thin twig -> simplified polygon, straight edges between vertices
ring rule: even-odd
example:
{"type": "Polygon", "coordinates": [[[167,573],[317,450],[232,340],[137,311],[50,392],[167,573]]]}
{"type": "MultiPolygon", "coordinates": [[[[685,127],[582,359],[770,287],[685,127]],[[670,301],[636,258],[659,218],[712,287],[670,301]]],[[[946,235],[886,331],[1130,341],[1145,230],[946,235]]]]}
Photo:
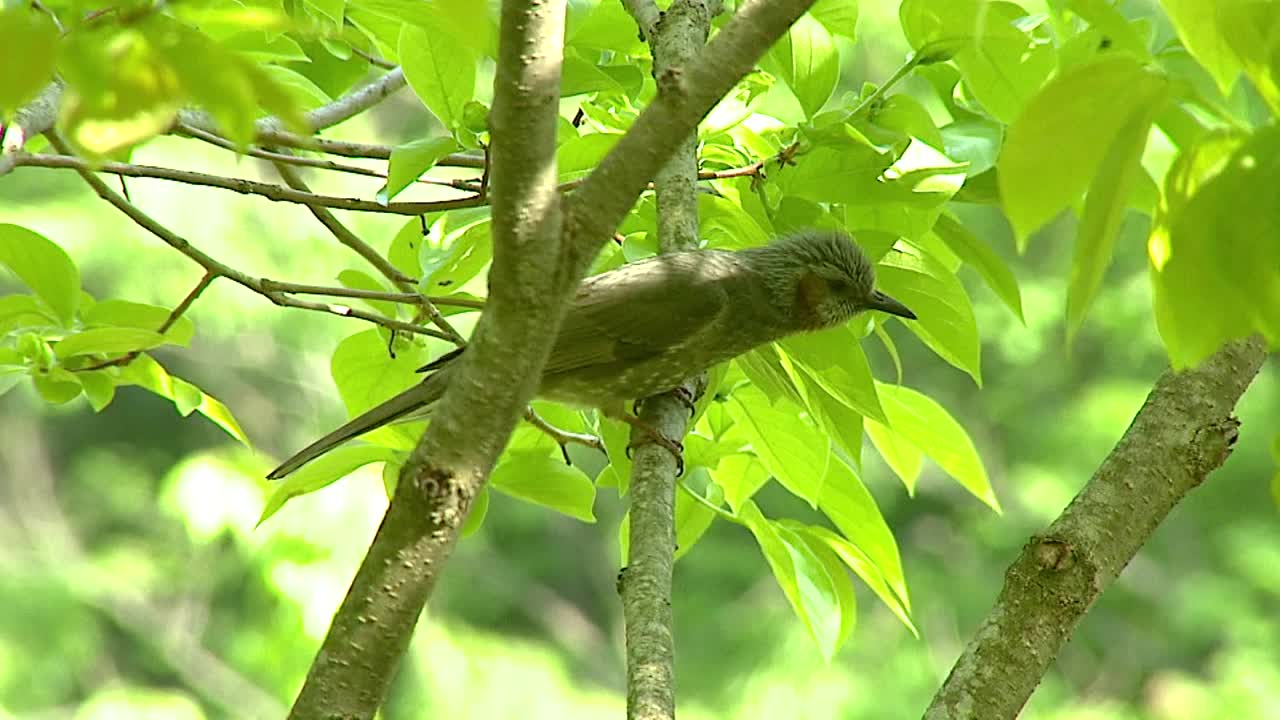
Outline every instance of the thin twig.
{"type": "MultiPolygon", "coordinates": [[[[309,209],[313,214],[340,242],[356,251],[402,290],[409,291],[414,289],[414,281],[396,268],[384,257],[353,233],[325,208],[309,205],[309,209]]],[[[450,324],[430,301],[425,301],[419,306],[426,315],[451,341],[460,346],[465,344],[465,340],[450,324]]],[[[306,192],[310,190],[296,169],[285,164],[276,163],[275,167],[286,183],[296,190],[306,192]]]]}
{"type": "MultiPolygon", "coordinates": [[[[393,265],[375,249],[352,232],[324,207],[308,203],[308,208],[320,223],[326,227],[341,244],[353,250],[373,266],[382,274],[405,291],[413,287],[413,279],[402,272],[393,265]]],[[[274,167],[286,184],[295,191],[309,195],[313,194],[296,169],[283,163],[274,163],[274,167]]]]}
{"type": "MultiPolygon", "coordinates": [[[[209,143],[233,152],[246,154],[250,156],[268,161],[377,178],[385,180],[389,177],[386,172],[351,164],[342,163],[332,160],[294,155],[255,147],[240,148],[230,141],[197,128],[182,127],[179,133],[209,143]]],[[[451,188],[475,193],[479,192],[479,178],[467,180],[461,179],[437,179],[423,176],[414,182],[451,188]]]]}
{"type": "Polygon", "coordinates": [[[340,287],[311,285],[277,281],[263,278],[261,282],[269,291],[297,294],[320,295],[374,300],[416,305],[430,302],[436,305],[453,306],[474,309],[483,309],[484,301],[450,296],[430,296],[413,293],[399,293],[375,291],[340,287]]]}
{"type": "Polygon", "coordinates": [[[45,154],[14,153],[15,166],[29,166],[102,172],[129,177],[160,179],[228,190],[242,194],[259,196],[277,202],[287,202],[319,207],[386,214],[415,215],[455,209],[486,206],[488,201],[476,194],[463,198],[433,201],[380,203],[376,201],[317,194],[286,188],[270,183],[170,168],[114,162],[105,162],[95,166],[70,154],[51,155],[45,154]]]}
{"type": "MultiPolygon", "coordinates": [[[[265,297],[278,305],[361,319],[387,328],[426,335],[447,340],[452,339],[438,330],[400,321],[358,309],[337,305],[301,301],[280,293],[267,291],[259,280],[216,260],[146,214],[112,190],[88,168],[76,168],[79,174],[99,196],[114,206],[136,223],[216,276],[224,277],[265,297]]],[[[56,132],[47,131],[50,142],[59,152],[70,152],[68,146],[56,132]]]]}
{"type": "Polygon", "coordinates": [[[378,67],[386,69],[391,69],[396,67],[395,63],[362,50],[353,46],[351,49],[354,54],[366,60],[371,64],[378,67]]]}
{"type": "Polygon", "coordinates": [[[567,444],[574,443],[605,452],[604,444],[601,438],[595,435],[569,431],[557,427],[539,415],[530,407],[526,407],[523,418],[536,428],[549,436],[559,445],[566,464],[572,464],[567,449],[567,444]]]}
{"type": "MultiPolygon", "coordinates": [[[[169,314],[156,331],[157,333],[162,335],[167,332],[188,309],[192,306],[194,302],[203,292],[219,275],[207,269],[200,281],[169,314]]],[[[85,367],[74,369],[79,372],[101,369],[110,366],[126,366],[140,355],[142,351],[134,350],[116,359],[102,361],[85,367]]]]}

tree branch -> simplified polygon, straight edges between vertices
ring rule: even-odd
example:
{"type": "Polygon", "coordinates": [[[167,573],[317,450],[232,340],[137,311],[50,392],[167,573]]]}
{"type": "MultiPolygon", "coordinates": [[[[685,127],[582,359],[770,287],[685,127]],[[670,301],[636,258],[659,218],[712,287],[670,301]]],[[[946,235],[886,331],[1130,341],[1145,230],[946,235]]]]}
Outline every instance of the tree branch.
{"type": "Polygon", "coordinates": [[[979,627],[924,715],[928,720],[997,719],[1016,717],[1082,616],[1124,568],[1176,504],[1228,458],[1237,439],[1239,422],[1231,413],[1237,401],[1259,371],[1266,354],[1263,341],[1256,337],[1227,344],[1199,367],[1183,372],[1166,371],[1159,379],[1127,431],[1091,479],[1061,515],[1042,534],[1032,537],[1006,574],[1006,582],[992,610],[979,627]]]}
{"type": "Polygon", "coordinates": [[[573,283],[562,262],[560,208],[555,155],[565,10],[564,0],[506,0],[502,7],[499,51],[490,118],[494,256],[490,274],[490,294],[468,351],[461,356],[426,433],[403,468],[388,511],[319,652],[291,713],[291,718],[372,718],[381,704],[422,609],[457,541],[458,531],[536,387],[573,283]]]}
{"type": "Polygon", "coordinates": [[[390,507],[319,652],[291,716],[370,718],[381,701],[422,609],[455,543],[460,525],[533,392],[567,301],[593,258],[652,177],[713,107],[814,0],[756,0],[746,3],[684,73],[668,72],[660,78],[660,95],[576,193],[567,198],[568,211],[561,226],[554,157],[565,0],[506,0],[503,6],[494,100],[491,112],[494,255],[487,307],[423,438],[403,469],[390,507]]]}
{"type": "MultiPolygon", "coordinates": [[[[264,288],[261,281],[218,261],[197,248],[189,242],[143,212],[107,186],[103,181],[87,169],[76,168],[80,175],[100,197],[114,206],[136,223],[198,264],[215,277],[224,277],[265,297],[278,305],[361,319],[391,329],[431,336],[447,340],[452,339],[442,332],[347,306],[302,301],[264,288]]],[[[70,152],[65,143],[56,133],[49,131],[48,136],[52,145],[62,153],[70,152]]]]}
{"type": "Polygon", "coordinates": [[[375,300],[406,304],[420,305],[427,301],[437,305],[454,306],[473,309],[484,309],[484,301],[452,296],[431,296],[414,293],[400,293],[373,291],[341,287],[324,286],[284,282],[263,278],[260,282],[266,291],[297,294],[320,295],[375,300]]]}
{"type": "Polygon", "coordinates": [[[314,207],[389,214],[417,215],[454,209],[484,206],[489,201],[477,194],[464,198],[437,201],[380,203],[376,201],[315,194],[268,183],[171,168],[115,162],[90,163],[69,153],[56,155],[20,153],[14,153],[13,160],[16,167],[28,166],[102,172],[123,176],[166,180],[233,191],[242,194],[260,196],[272,201],[296,203],[314,207]]]}
{"type": "MultiPolygon", "coordinates": [[[[675,717],[674,631],[672,617],[672,581],[676,540],[675,519],[675,492],[679,462],[670,452],[633,426],[631,440],[636,449],[631,469],[630,492],[629,560],[619,583],[624,619],[627,659],[627,718],[650,720],[669,720],[675,717]]],[[[689,134],[655,177],[658,230],[661,252],[674,252],[698,246],[697,170],[697,134],[689,134]]],[[[720,11],[718,0],[676,0],[647,30],[641,16],[647,7],[657,14],[652,2],[626,2],[651,44],[655,78],[681,73],[705,45],[713,13],[720,11]]],[[[644,399],[641,415],[643,422],[669,439],[681,439],[686,435],[690,402],[705,390],[706,374],[682,387],[684,402],[669,394],[644,399]]]]}
{"type": "MultiPolygon", "coordinates": [[[[309,132],[317,132],[336,125],[369,109],[407,85],[402,69],[396,67],[368,84],[354,89],[334,101],[306,113],[305,122],[309,132]]],[[[211,133],[217,133],[216,124],[212,117],[203,111],[181,111],[178,118],[182,125],[199,129],[211,133]]],[[[282,130],[285,124],[278,118],[268,117],[256,120],[255,127],[258,141],[267,144],[274,144],[273,134],[282,130]]]]}

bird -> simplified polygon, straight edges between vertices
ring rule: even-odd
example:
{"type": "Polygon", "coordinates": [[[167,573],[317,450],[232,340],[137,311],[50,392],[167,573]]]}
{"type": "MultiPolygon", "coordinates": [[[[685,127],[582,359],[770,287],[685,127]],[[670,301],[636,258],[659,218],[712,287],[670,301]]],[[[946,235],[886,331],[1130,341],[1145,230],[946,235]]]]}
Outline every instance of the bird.
{"type": "MultiPolygon", "coordinates": [[[[874,265],[848,233],[837,230],[805,229],[763,245],[736,250],[704,249],[662,254],[583,279],[567,309],[542,374],[535,396],[573,406],[598,409],[609,417],[639,423],[625,411],[628,402],[673,390],[706,369],[789,335],[840,326],[864,311],[878,311],[914,321],[916,315],[904,304],[876,289],[874,265]]],[[[268,479],[280,479],[338,445],[385,424],[421,417],[442,396],[465,345],[419,369],[427,374],[422,381],[355,418],[294,454],[268,475],[268,479]]],[[[679,442],[661,442],[679,457],[679,442]]]]}

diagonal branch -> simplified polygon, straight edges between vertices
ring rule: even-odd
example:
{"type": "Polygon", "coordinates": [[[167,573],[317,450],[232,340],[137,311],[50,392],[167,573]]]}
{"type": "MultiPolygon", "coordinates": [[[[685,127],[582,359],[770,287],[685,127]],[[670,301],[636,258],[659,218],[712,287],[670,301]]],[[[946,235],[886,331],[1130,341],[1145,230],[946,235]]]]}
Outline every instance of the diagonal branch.
{"type": "Polygon", "coordinates": [[[1006,574],[1006,582],[992,610],[977,630],[923,717],[929,720],[1010,719],[1016,717],[1088,608],[1115,579],[1177,503],[1228,459],[1238,434],[1239,421],[1232,415],[1235,404],[1259,371],[1265,357],[1264,341],[1256,337],[1229,343],[1194,370],[1163,373],[1127,431],[1091,479],[1062,514],[1043,533],[1032,537],[1006,574]]]}
{"type": "Polygon", "coordinates": [[[555,145],[565,0],[504,0],[493,106],[490,113],[494,248],[489,297],[469,350],[461,355],[425,435],[403,469],[386,516],[321,647],[291,714],[295,718],[371,718],[381,703],[416,622],[457,540],[458,530],[532,394],[569,297],[596,254],[651,179],[700,121],[814,0],[754,0],[743,4],[730,22],[683,72],[668,72],[659,77],[660,94],[578,191],[568,198],[562,226],[556,177],[555,145]]]}
{"type": "MultiPolygon", "coordinates": [[[[266,288],[260,279],[254,278],[213,258],[142,211],[110,188],[99,178],[87,169],[77,169],[82,178],[100,197],[114,206],[136,223],[198,264],[215,277],[224,277],[263,296],[278,305],[361,319],[387,328],[451,340],[449,336],[440,331],[401,321],[374,313],[341,305],[303,301],[266,288]]],[[[55,133],[50,130],[47,134],[52,145],[62,153],[70,152],[65,142],[55,133]]]]}

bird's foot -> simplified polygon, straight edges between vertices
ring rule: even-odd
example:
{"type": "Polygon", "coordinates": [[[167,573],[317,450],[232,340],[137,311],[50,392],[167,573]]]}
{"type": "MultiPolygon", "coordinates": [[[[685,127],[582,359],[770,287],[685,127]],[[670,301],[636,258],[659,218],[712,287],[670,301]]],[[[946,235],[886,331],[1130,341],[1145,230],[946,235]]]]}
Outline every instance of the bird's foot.
{"type": "Polygon", "coordinates": [[[626,456],[630,458],[634,448],[650,443],[659,445],[670,451],[676,462],[676,472],[677,476],[683,475],[684,469],[683,453],[684,449],[681,442],[667,437],[658,430],[647,423],[633,416],[623,416],[622,420],[640,431],[645,437],[632,441],[625,449],[626,456]]]}
{"type": "MultiPolygon", "coordinates": [[[[696,404],[696,399],[693,392],[689,388],[684,385],[680,385],[668,392],[668,394],[682,404],[688,410],[690,418],[694,417],[697,411],[696,404]]],[[[638,399],[633,402],[632,409],[632,414],[638,416],[644,399],[638,399]]]]}

